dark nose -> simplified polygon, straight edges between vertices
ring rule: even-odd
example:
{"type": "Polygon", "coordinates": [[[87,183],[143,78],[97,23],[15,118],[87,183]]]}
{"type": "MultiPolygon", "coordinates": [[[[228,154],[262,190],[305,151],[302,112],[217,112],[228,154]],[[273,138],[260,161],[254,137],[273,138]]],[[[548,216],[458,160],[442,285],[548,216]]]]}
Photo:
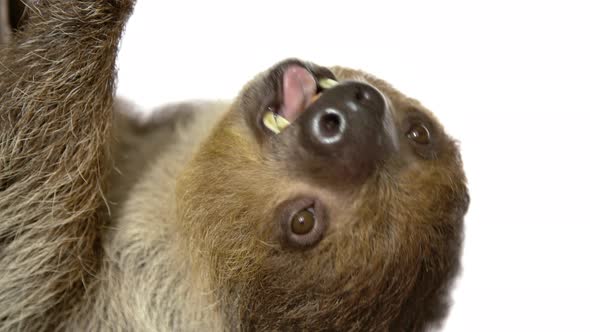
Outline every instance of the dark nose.
{"type": "Polygon", "coordinates": [[[314,148],[321,150],[332,150],[347,144],[357,145],[359,149],[371,148],[373,142],[376,135],[375,130],[379,130],[382,125],[385,112],[385,101],[380,92],[368,84],[357,82],[346,82],[324,92],[321,98],[305,112],[310,115],[307,120],[304,129],[308,131],[305,136],[309,137],[314,148]]]}
{"type": "Polygon", "coordinates": [[[302,132],[301,138],[303,147],[309,152],[331,160],[324,166],[333,172],[339,170],[349,176],[356,176],[366,174],[375,164],[381,158],[393,148],[392,134],[394,130],[384,97],[377,89],[368,84],[355,81],[347,81],[323,92],[321,97],[304,112],[299,120],[302,132]]]}

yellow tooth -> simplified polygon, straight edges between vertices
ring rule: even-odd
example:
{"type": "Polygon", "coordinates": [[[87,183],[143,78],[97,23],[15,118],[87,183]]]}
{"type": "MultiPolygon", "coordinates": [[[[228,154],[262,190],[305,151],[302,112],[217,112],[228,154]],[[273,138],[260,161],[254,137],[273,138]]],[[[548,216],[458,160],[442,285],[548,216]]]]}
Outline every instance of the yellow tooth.
{"type": "Polygon", "coordinates": [[[266,112],[263,117],[263,123],[267,128],[273,132],[273,133],[278,134],[285,128],[290,125],[290,122],[281,116],[273,112],[266,112]]]}
{"type": "Polygon", "coordinates": [[[318,83],[319,86],[323,89],[328,89],[333,87],[339,84],[337,81],[329,78],[321,78],[318,83]]]}

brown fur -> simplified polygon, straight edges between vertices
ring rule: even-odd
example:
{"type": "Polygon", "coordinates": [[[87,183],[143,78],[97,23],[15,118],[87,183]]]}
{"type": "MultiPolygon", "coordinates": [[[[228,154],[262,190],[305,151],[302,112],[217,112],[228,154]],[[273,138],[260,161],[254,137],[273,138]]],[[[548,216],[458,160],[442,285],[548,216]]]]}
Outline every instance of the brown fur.
{"type": "Polygon", "coordinates": [[[52,329],[58,326],[71,314],[71,310],[84,294],[85,287],[96,272],[100,252],[97,241],[101,222],[96,210],[104,204],[104,186],[109,167],[109,154],[104,145],[110,135],[116,49],[123,26],[132,6],[130,1],[65,1],[45,1],[31,12],[26,31],[16,34],[11,43],[0,49],[0,269],[0,323],[3,330],[22,329],[32,331],[52,329]]]}
{"type": "Polygon", "coordinates": [[[431,121],[439,134],[434,151],[416,151],[403,143],[398,157],[387,159],[361,184],[321,185],[288,167],[287,154],[275,152],[282,147],[254,135],[250,115],[259,105],[259,95],[265,91],[265,74],[254,79],[233,103],[184,104],[166,108],[145,121],[131,112],[133,106],[120,100],[113,106],[114,58],[121,31],[133,1],[45,1],[32,11],[25,28],[0,53],[0,169],[0,331],[9,330],[272,330],[375,330],[420,331],[441,321],[447,312],[449,287],[458,270],[462,238],[462,220],[469,203],[458,147],[428,111],[380,80],[359,71],[342,68],[331,69],[339,79],[366,80],[386,94],[401,128],[406,117],[417,114],[431,121]],[[281,202],[301,194],[317,196],[326,204],[331,223],[323,240],[307,251],[287,247],[280,241],[274,217],[281,202]]]}
{"type": "MultiPolygon", "coordinates": [[[[462,236],[462,219],[467,207],[468,199],[459,155],[454,142],[445,135],[440,125],[436,125],[441,132],[437,156],[429,161],[410,156],[405,164],[400,166],[397,156],[385,162],[378,171],[361,186],[335,189],[317,185],[312,181],[294,176],[281,158],[273,159],[268,146],[260,146],[245,123],[243,114],[256,107],[258,98],[244,99],[251,89],[256,89],[260,81],[256,80],[246,90],[184,172],[177,191],[182,234],[188,234],[185,244],[194,268],[210,267],[210,278],[225,314],[225,320],[246,330],[373,330],[422,331],[428,323],[436,323],[446,314],[448,285],[457,272],[462,236]],[[331,228],[325,239],[309,251],[284,249],[275,235],[273,212],[282,201],[302,193],[322,198],[327,204],[331,214],[331,228]]],[[[362,72],[334,67],[333,71],[339,79],[366,80],[386,93],[398,114],[397,119],[402,119],[409,113],[418,112],[435,121],[431,114],[415,101],[405,97],[384,82],[362,72]]]]}

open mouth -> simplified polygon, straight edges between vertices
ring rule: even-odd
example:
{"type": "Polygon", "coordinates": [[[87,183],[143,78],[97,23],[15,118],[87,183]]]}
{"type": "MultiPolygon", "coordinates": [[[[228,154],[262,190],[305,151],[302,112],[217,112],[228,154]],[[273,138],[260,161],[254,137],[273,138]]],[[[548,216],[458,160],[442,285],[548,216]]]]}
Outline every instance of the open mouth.
{"type": "Polygon", "coordinates": [[[265,127],[274,133],[278,134],[292,123],[312,104],[320,97],[323,91],[332,87],[336,86],[339,82],[327,77],[321,77],[317,78],[307,69],[300,65],[292,64],[287,66],[283,72],[281,98],[282,102],[278,108],[269,109],[263,116],[263,123],[265,127]]]}

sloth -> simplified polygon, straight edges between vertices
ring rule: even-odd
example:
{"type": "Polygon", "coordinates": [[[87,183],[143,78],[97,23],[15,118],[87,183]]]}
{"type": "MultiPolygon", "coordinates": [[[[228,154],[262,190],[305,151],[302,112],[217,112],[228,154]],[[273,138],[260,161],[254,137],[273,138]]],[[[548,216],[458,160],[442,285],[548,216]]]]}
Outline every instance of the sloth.
{"type": "Polygon", "coordinates": [[[165,106],[146,119],[137,115],[131,103],[114,97],[116,76],[115,63],[119,40],[134,4],[132,0],[57,0],[28,3],[26,18],[0,48],[0,331],[88,330],[319,331],[420,331],[441,325],[451,304],[449,294],[460,267],[464,218],[470,201],[458,146],[431,112],[384,81],[362,71],[339,67],[326,67],[296,59],[283,60],[252,79],[232,102],[197,102],[165,106]]]}

